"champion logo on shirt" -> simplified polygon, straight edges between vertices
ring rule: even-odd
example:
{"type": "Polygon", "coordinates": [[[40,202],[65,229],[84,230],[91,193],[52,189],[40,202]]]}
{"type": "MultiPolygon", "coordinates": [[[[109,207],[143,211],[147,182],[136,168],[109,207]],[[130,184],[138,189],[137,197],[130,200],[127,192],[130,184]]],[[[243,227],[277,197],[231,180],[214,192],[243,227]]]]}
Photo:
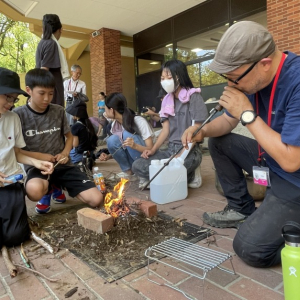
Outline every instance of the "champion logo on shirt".
{"type": "Polygon", "coordinates": [[[25,132],[26,136],[30,137],[43,134],[51,134],[57,131],[60,131],[61,129],[62,128],[58,128],[54,127],[53,129],[43,130],[44,131],[32,130],[28,130],[25,132]]]}

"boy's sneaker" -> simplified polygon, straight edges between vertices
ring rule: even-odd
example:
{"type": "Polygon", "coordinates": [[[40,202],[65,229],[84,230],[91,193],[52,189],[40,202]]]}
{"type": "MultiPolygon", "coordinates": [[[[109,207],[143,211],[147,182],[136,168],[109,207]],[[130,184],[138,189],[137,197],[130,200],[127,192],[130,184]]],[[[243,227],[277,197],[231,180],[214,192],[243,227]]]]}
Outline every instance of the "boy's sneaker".
{"type": "Polygon", "coordinates": [[[203,215],[203,221],[207,224],[214,227],[223,228],[228,228],[232,227],[239,228],[239,227],[246,219],[248,217],[232,209],[227,205],[224,209],[223,211],[220,211],[212,213],[205,212],[203,215]]]}
{"type": "Polygon", "coordinates": [[[145,178],[139,177],[139,189],[150,189],[150,183],[146,188],[146,186],[149,181],[147,178],[145,178]]]}
{"type": "Polygon", "coordinates": [[[65,195],[62,190],[53,185],[52,186],[52,199],[55,203],[62,204],[62,203],[66,202],[66,199],[65,195]]]}
{"type": "Polygon", "coordinates": [[[40,214],[45,214],[51,211],[51,205],[50,207],[51,199],[51,190],[50,192],[43,196],[40,201],[36,204],[35,211],[40,214]]]}
{"type": "Polygon", "coordinates": [[[202,185],[201,167],[201,166],[200,164],[196,169],[195,172],[194,180],[192,182],[188,183],[188,187],[193,188],[200,188],[202,185]]]}

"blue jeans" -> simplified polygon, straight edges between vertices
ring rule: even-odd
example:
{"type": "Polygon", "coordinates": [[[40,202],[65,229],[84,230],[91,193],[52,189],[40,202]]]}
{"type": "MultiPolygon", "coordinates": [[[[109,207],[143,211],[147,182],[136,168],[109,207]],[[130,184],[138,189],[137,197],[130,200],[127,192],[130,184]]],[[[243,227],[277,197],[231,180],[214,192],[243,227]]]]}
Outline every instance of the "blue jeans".
{"type": "Polygon", "coordinates": [[[76,153],[76,151],[74,147],[70,152],[70,155],[69,153],[72,163],[74,163],[75,164],[81,161],[82,161],[83,153],[79,154],[80,153],[76,153]]]}
{"type": "MultiPolygon", "coordinates": [[[[122,141],[120,139],[117,135],[112,135],[106,140],[107,144],[107,147],[110,153],[120,166],[120,167],[123,172],[131,170],[131,169],[133,162],[141,156],[141,152],[140,152],[129,147],[122,147],[122,141]]],[[[140,145],[145,146],[145,142],[140,135],[133,135],[133,134],[126,131],[124,131],[123,134],[123,140],[126,140],[126,138],[133,138],[133,139],[135,143],[140,145]]]]}

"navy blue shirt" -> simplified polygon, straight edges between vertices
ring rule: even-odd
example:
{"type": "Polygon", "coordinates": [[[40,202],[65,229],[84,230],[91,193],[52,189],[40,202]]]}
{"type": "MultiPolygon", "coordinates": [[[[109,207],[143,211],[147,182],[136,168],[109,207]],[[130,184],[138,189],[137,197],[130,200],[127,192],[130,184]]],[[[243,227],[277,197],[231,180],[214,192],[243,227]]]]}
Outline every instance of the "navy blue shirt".
{"type": "MultiPolygon", "coordinates": [[[[295,146],[300,146],[300,57],[291,52],[284,52],[288,55],[285,60],[280,74],[275,92],[271,118],[271,128],[275,131],[281,134],[281,140],[283,143],[295,146]]],[[[281,177],[299,187],[300,187],[300,169],[292,173],[285,172],[272,157],[265,152],[263,156],[266,160],[268,167],[275,173],[281,177]]],[[[267,124],[270,96],[274,80],[266,87],[258,92],[259,115],[267,124]]],[[[247,96],[253,105],[255,111],[257,111],[256,107],[255,94],[247,96]]]]}

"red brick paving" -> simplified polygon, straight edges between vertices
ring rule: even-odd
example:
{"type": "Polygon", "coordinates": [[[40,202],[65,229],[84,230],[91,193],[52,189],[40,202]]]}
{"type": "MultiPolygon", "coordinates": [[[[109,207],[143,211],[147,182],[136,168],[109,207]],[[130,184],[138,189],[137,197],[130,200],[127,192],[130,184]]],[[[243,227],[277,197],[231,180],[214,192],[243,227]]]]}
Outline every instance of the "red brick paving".
{"type": "MultiPolygon", "coordinates": [[[[78,285],[78,291],[69,299],[76,300],[85,299],[124,300],[179,300],[186,299],[182,294],[167,287],[154,284],[148,280],[146,268],[138,270],[113,283],[108,283],[72,254],[66,251],[62,250],[55,256],[45,252],[42,248],[29,255],[37,270],[52,278],[59,278],[60,282],[50,282],[25,271],[20,272],[16,278],[11,279],[4,265],[2,257],[0,255],[0,300],[14,300],[65,299],[64,294],[72,288],[78,285]]],[[[150,266],[159,276],[163,276],[166,280],[156,277],[161,283],[168,281],[176,284],[188,294],[201,300],[204,291],[204,300],[234,300],[238,299],[249,300],[255,300],[259,299],[270,300],[284,299],[283,292],[281,266],[264,269],[258,269],[247,266],[235,254],[232,261],[238,275],[231,275],[216,268],[207,274],[203,291],[202,280],[189,276],[164,265],[155,263],[150,266]]],[[[214,185],[214,175],[210,156],[204,156],[202,165],[203,186],[199,189],[189,190],[189,196],[184,200],[164,205],[158,205],[158,211],[164,211],[173,216],[187,219],[187,221],[202,226],[201,214],[207,209],[214,211],[221,209],[227,204],[225,198],[218,193],[214,185]]],[[[222,252],[232,252],[232,240],[236,233],[236,229],[223,229],[215,228],[218,247],[214,245],[209,246],[222,252]]],[[[112,172],[119,172],[119,166],[111,159],[100,166],[105,176],[112,172]]],[[[145,191],[139,191],[132,185],[127,191],[128,196],[135,196],[146,200],[150,192],[145,191]]],[[[10,249],[13,258],[17,263],[21,263],[17,250],[10,249]]],[[[29,216],[34,213],[34,204],[27,202],[29,216]]],[[[60,209],[65,205],[53,206],[53,210],[60,209]]],[[[229,261],[225,261],[224,267],[231,268],[229,261]]],[[[200,241],[200,245],[205,245],[204,241],[200,241]]],[[[28,244],[35,245],[35,241],[28,244]]],[[[71,199],[66,203],[72,203],[71,199]]],[[[75,200],[73,204],[79,204],[75,200]]]]}

